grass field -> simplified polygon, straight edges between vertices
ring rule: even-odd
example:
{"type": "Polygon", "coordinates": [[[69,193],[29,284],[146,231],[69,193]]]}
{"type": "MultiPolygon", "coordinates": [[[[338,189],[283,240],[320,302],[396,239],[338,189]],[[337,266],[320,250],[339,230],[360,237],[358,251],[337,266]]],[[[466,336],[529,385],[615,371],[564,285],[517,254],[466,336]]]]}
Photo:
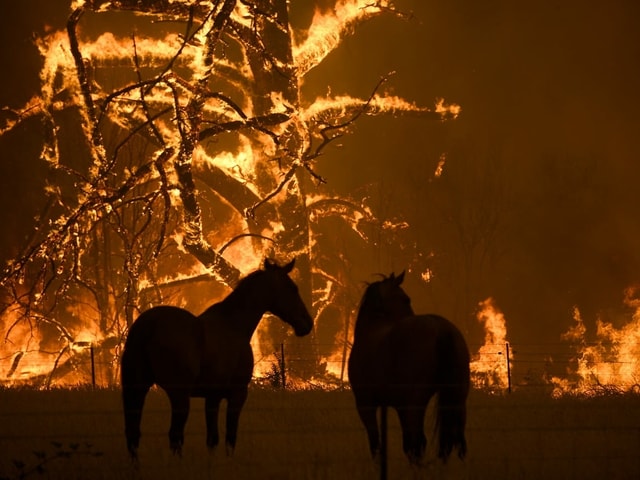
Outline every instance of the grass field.
{"type": "MultiPolygon", "coordinates": [[[[144,413],[139,469],[133,468],[126,453],[119,393],[116,389],[91,390],[87,389],[38,391],[25,389],[0,389],[0,478],[19,478],[20,471],[27,472],[45,460],[42,477],[36,470],[25,478],[86,479],[346,479],[353,480],[378,478],[377,470],[370,460],[365,435],[354,408],[351,391],[282,391],[255,388],[251,391],[241,419],[238,443],[234,457],[229,460],[221,447],[211,456],[205,446],[203,402],[194,398],[187,426],[183,458],[175,458],[169,452],[167,434],[169,415],[168,401],[161,391],[151,391],[144,413]]],[[[465,463],[453,458],[445,466],[433,461],[418,471],[410,469],[401,451],[399,428],[394,414],[390,415],[389,478],[584,479],[640,479],[640,395],[626,395],[585,399],[565,398],[554,400],[546,395],[525,390],[501,397],[473,391],[469,401],[468,433],[469,453],[465,463]]]]}

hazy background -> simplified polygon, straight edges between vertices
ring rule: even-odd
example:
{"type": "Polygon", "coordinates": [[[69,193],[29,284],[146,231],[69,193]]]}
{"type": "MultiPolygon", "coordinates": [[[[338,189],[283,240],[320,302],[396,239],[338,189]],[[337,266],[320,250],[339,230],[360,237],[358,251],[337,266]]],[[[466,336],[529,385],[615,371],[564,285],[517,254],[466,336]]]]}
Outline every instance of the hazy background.
{"type": "MultiPolygon", "coordinates": [[[[307,79],[304,90],[307,101],[328,91],[368,97],[380,76],[395,71],[386,88],[420,105],[430,105],[440,97],[463,108],[456,122],[439,123],[419,118],[365,118],[358,122],[350,135],[318,161],[317,169],[329,182],[319,191],[368,197],[368,203],[384,216],[409,222],[410,227],[401,234],[402,246],[381,232],[377,246],[365,250],[345,231],[334,240],[352,264],[352,281],[372,280],[372,273],[409,270],[406,284],[417,311],[437,311],[464,325],[474,341],[481,340],[472,320],[474,305],[491,295],[507,319],[511,343],[556,343],[571,324],[571,308],[577,304],[590,327],[598,314],[618,326],[630,318],[622,302],[624,289],[638,282],[640,224],[638,182],[639,123],[640,3],[631,0],[542,2],[397,0],[397,9],[413,13],[409,19],[382,16],[361,27],[307,79]],[[433,176],[442,152],[447,154],[441,178],[433,176]],[[427,267],[432,273],[431,283],[420,279],[427,267]]],[[[43,168],[38,159],[40,126],[34,121],[29,127],[0,138],[0,218],[4,225],[0,248],[3,261],[13,255],[32,229],[34,215],[42,207],[43,168]]],[[[42,33],[48,26],[65,27],[68,1],[28,0],[2,3],[0,105],[21,106],[38,87],[39,58],[31,42],[32,32],[42,33]]],[[[292,22],[303,26],[310,18],[309,1],[292,0],[292,22]]],[[[322,8],[334,2],[317,2],[322,8]]]]}
{"type": "MultiPolygon", "coordinates": [[[[638,87],[640,60],[640,3],[629,1],[567,1],[563,2],[443,1],[396,1],[398,8],[414,13],[409,21],[381,17],[358,30],[316,75],[329,80],[333,92],[354,91],[366,96],[380,74],[396,71],[389,83],[397,93],[424,106],[438,96],[463,107],[457,121],[438,126],[425,120],[403,119],[390,122],[374,119],[357,123],[355,134],[345,139],[343,150],[321,161],[323,172],[336,188],[349,191],[368,181],[381,181],[398,213],[408,218],[422,253],[434,252],[432,288],[427,287],[413,274],[407,282],[418,310],[438,310],[462,322],[465,314],[457,311],[462,288],[460,230],[468,243],[480,236],[475,254],[470,303],[492,296],[507,318],[510,340],[515,343],[560,342],[559,335],[572,324],[571,309],[576,304],[591,327],[598,313],[618,326],[629,319],[629,311],[622,306],[623,289],[638,282],[640,224],[638,183],[639,119],[640,97],[638,87]],[[440,151],[448,154],[440,181],[432,179],[440,151]],[[479,264],[483,248],[487,253],[483,264],[479,264]]],[[[405,267],[391,256],[375,267],[400,270],[405,267]]]]}

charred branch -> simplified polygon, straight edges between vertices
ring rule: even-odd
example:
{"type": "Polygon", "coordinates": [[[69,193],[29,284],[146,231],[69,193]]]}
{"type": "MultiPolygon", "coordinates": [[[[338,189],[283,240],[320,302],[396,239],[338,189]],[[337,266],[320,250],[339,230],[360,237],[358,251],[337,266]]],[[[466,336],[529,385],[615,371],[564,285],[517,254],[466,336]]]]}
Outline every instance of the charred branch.
{"type": "Polygon", "coordinates": [[[219,249],[219,254],[222,255],[227,248],[240,239],[249,237],[256,238],[267,241],[274,242],[273,238],[262,235],[251,233],[246,233],[237,235],[231,239],[221,247],[219,249]]]}
{"type": "Polygon", "coordinates": [[[86,110],[88,126],[91,132],[92,151],[96,156],[95,161],[100,165],[104,165],[104,148],[102,140],[102,136],[96,120],[96,111],[92,96],[91,85],[87,71],[86,61],[81,54],[76,32],[77,24],[85,10],[81,7],[73,11],[69,18],[67,25],[67,31],[72,55],[74,59],[79,83],[86,110]]]}
{"type": "Polygon", "coordinates": [[[245,118],[241,120],[220,123],[216,123],[213,126],[202,129],[199,135],[199,140],[201,141],[221,133],[236,131],[243,129],[253,129],[266,134],[271,137],[275,144],[280,144],[279,136],[266,128],[269,126],[275,126],[289,121],[290,115],[286,113],[273,113],[251,118],[245,118]]]}
{"type": "Polygon", "coordinates": [[[260,200],[250,207],[245,211],[245,216],[251,219],[255,218],[255,211],[262,206],[266,204],[279,194],[288,183],[294,178],[296,171],[299,166],[298,164],[294,164],[284,175],[283,178],[273,190],[260,200]]]}

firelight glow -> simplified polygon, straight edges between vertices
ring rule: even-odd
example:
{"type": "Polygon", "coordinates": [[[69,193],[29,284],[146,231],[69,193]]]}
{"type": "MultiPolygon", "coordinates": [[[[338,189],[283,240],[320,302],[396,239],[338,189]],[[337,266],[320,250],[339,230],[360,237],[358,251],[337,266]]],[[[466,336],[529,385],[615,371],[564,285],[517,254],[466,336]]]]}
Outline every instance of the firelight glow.
{"type": "MultiPolygon", "coordinates": [[[[218,91],[199,97],[193,81],[206,78],[212,68],[238,74],[228,82],[236,87],[255,81],[243,58],[236,64],[226,56],[215,57],[213,67],[207,64],[206,37],[212,18],[189,42],[176,32],[156,38],[139,33],[123,37],[109,31],[79,39],[82,61],[91,67],[87,80],[90,95],[83,95],[69,34],[62,29],[35,40],[42,58],[40,92],[23,105],[19,115],[5,123],[0,135],[19,127],[27,118],[37,116],[52,127],[42,149],[42,158],[56,171],[69,175],[75,190],[63,192],[60,185],[46,185],[46,193],[59,204],[63,197],[73,198],[73,205],[47,221],[48,232],[38,255],[53,261],[71,279],[87,270],[92,246],[87,239],[98,222],[110,223],[114,217],[141,216],[141,212],[171,210],[174,228],[162,237],[174,256],[182,255],[178,268],[167,273],[145,270],[120,290],[107,290],[108,323],[116,326],[110,334],[121,340],[126,328],[121,299],[142,303],[141,296],[156,287],[204,277],[219,280],[213,268],[189,257],[189,240],[193,238],[217,252],[243,276],[259,267],[261,260],[272,252],[308,257],[314,279],[311,288],[313,310],[319,313],[334,300],[342,284],[315,264],[319,242],[316,228],[320,217],[339,216],[363,242],[368,242],[367,226],[374,223],[387,232],[410,228],[404,219],[377,218],[368,198],[333,198],[329,195],[301,189],[293,173],[311,165],[308,153],[313,141],[323,141],[326,127],[336,127],[359,115],[425,115],[445,120],[458,117],[462,107],[438,98],[425,107],[377,88],[367,100],[341,94],[300,98],[300,106],[289,104],[281,91],[258,92],[270,100],[271,109],[257,114],[251,95],[232,100],[218,91]],[[309,224],[308,243],[280,253],[272,244],[288,234],[282,213],[265,218],[257,228],[242,211],[232,211],[208,233],[201,229],[202,211],[190,222],[175,214],[185,207],[176,163],[187,138],[195,144],[181,164],[197,174],[207,167],[217,168],[260,200],[273,193],[268,202],[276,213],[282,211],[283,204],[296,203],[306,209],[309,224]],[[148,162],[110,168],[121,160],[94,135],[106,124],[126,132],[147,127],[148,162]],[[80,126],[71,133],[87,146],[91,164],[84,170],[72,171],[61,155],[58,118],[71,112],[80,118],[80,126]],[[196,132],[188,132],[189,122],[203,119],[234,138],[234,147],[212,136],[198,144],[196,132]],[[72,273],[64,270],[69,251],[57,248],[66,242],[79,245],[72,273]],[[123,206],[142,199],[149,199],[138,211],[123,213],[123,206]],[[271,124],[261,124],[252,115],[283,115],[271,124]],[[182,116],[198,99],[200,116],[182,116]],[[128,69],[126,76],[109,76],[113,67],[128,69]],[[129,197],[109,198],[121,191],[133,192],[129,197]],[[164,190],[157,194],[147,190],[159,184],[164,190]],[[93,102],[97,111],[93,117],[87,104],[93,102]]],[[[58,345],[60,357],[43,353],[45,340],[34,321],[18,302],[1,317],[5,341],[0,347],[0,380],[9,384],[51,372],[63,357],[73,354],[73,342],[102,342],[105,336],[98,326],[100,315],[97,300],[86,294],[85,308],[48,313],[61,329],[68,318],[75,322],[58,345]]],[[[307,31],[290,32],[293,64],[289,65],[299,89],[306,73],[322,63],[361,22],[392,11],[391,1],[343,0],[330,10],[316,12],[307,31]]],[[[471,363],[475,386],[504,389],[508,379],[504,349],[507,342],[506,320],[491,298],[481,303],[478,318],[485,330],[485,342],[471,363]]],[[[605,323],[598,324],[598,335],[616,343],[617,367],[607,366],[604,358],[585,367],[598,366],[598,379],[622,378],[631,383],[637,374],[636,349],[622,339],[636,339],[640,314],[636,313],[633,325],[620,331],[605,323]]],[[[342,330],[333,351],[321,359],[332,376],[340,377],[349,335],[342,330]]],[[[253,28],[247,6],[239,1],[230,18],[238,25],[253,28]]],[[[258,359],[272,354],[272,345],[261,342],[261,328],[251,341],[258,359]]],[[[147,266],[140,252],[153,249],[147,245],[139,251],[132,251],[126,267],[133,271],[147,266]]],[[[442,155],[432,177],[441,177],[446,158],[442,155]]],[[[420,275],[426,283],[439,273],[426,268],[420,275]]],[[[176,305],[187,306],[186,296],[174,295],[171,299],[176,305]]],[[[586,358],[604,357],[603,350],[588,350],[586,358]]],[[[117,275],[125,277],[125,264],[112,267],[117,275]]],[[[84,7],[85,1],[72,1],[71,11],[84,7]]],[[[256,376],[268,373],[269,366],[258,366],[256,376]]],[[[192,5],[192,1],[171,0],[172,5],[192,5]]],[[[79,377],[71,375],[60,382],[76,383],[79,377]]],[[[101,10],[109,11],[116,2],[104,3],[101,10]]],[[[127,235],[119,224],[114,237],[127,235]]],[[[140,232],[133,230],[131,243],[136,244],[140,232]]],[[[35,307],[42,300],[34,288],[35,307]]],[[[234,208],[223,198],[226,211],[234,208]]],[[[348,307],[342,321],[349,322],[348,307]]],[[[26,281],[23,272],[19,274],[20,283],[26,281]]],[[[20,302],[29,295],[19,293],[20,302]]]]}

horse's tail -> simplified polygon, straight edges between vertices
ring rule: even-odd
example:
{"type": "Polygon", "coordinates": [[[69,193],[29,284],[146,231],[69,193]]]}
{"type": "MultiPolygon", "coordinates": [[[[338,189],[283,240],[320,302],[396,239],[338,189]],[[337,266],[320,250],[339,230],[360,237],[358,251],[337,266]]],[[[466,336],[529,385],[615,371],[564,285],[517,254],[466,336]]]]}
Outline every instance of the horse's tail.
{"type": "Polygon", "coordinates": [[[458,455],[462,460],[466,456],[467,448],[465,435],[466,417],[466,402],[470,386],[469,353],[462,334],[453,326],[454,330],[443,336],[438,345],[440,364],[438,382],[440,386],[438,395],[436,429],[439,441],[438,457],[446,462],[455,447],[458,451],[458,455]]]}
{"type": "Polygon", "coordinates": [[[147,342],[151,335],[153,324],[152,318],[149,313],[145,311],[130,328],[125,344],[121,359],[121,376],[122,396],[125,425],[125,434],[127,442],[127,447],[131,456],[135,460],[137,456],[137,451],[141,434],[140,429],[142,410],[147,392],[154,382],[153,374],[147,352],[147,342]]]}

